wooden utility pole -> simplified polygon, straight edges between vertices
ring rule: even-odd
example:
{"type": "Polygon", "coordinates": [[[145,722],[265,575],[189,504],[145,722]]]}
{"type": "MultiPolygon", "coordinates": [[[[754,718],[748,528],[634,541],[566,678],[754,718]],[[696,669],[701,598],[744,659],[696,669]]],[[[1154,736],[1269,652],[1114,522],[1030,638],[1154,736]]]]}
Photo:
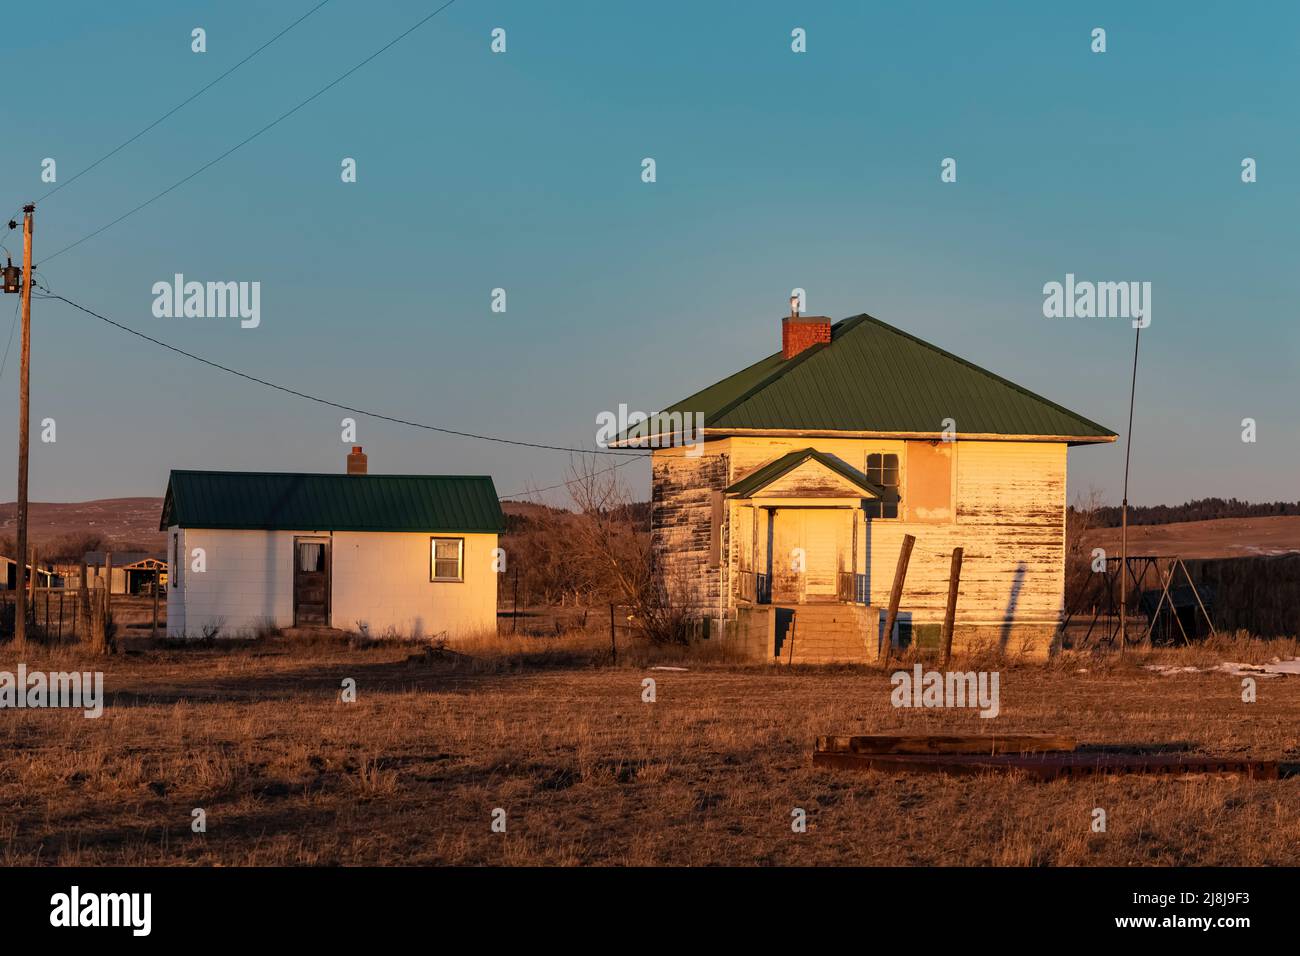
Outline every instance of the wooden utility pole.
{"type": "Polygon", "coordinates": [[[883,660],[887,663],[890,658],[892,650],[892,633],[896,620],[911,552],[915,542],[914,535],[906,534],[903,540],[890,597],[884,632],[883,660]]]}
{"type": "MultiPolygon", "coordinates": [[[[24,651],[26,644],[28,607],[26,578],[28,557],[28,470],[30,382],[30,334],[34,204],[24,205],[23,236],[23,280],[21,290],[20,396],[19,405],[19,436],[17,498],[16,504],[18,577],[16,583],[16,602],[14,648],[20,652],[24,651]]],[[[36,570],[33,565],[31,572],[34,580],[36,570]]]]}
{"type": "Polygon", "coordinates": [[[960,575],[964,552],[961,546],[953,549],[950,571],[950,576],[948,596],[943,627],[943,668],[947,667],[950,660],[954,627],[960,575]]]}

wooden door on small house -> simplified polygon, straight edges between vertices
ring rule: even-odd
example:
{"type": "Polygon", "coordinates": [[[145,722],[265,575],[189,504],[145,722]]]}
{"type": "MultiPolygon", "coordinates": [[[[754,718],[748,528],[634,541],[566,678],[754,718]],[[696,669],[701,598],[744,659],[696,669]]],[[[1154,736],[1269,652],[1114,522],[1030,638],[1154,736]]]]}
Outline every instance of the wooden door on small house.
{"type": "Polygon", "coordinates": [[[314,537],[294,537],[294,566],[293,585],[295,626],[329,626],[330,566],[329,538],[314,537]]]}

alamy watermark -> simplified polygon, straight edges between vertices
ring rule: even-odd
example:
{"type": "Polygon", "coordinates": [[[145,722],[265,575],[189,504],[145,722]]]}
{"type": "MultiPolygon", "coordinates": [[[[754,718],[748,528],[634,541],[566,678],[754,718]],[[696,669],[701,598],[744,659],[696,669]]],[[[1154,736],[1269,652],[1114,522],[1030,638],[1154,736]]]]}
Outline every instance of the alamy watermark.
{"type": "Polygon", "coordinates": [[[912,672],[898,671],[891,674],[891,704],[895,707],[937,708],[941,707],[964,708],[980,708],[980,718],[996,718],[1000,710],[1000,672],[953,672],[923,671],[922,664],[916,663],[912,672]]]}
{"type": "Polygon", "coordinates": [[[257,328],[260,324],[260,281],[186,281],[184,275],[177,272],[171,282],[160,281],[153,284],[151,291],[155,297],[152,310],[156,318],[239,318],[241,328],[257,328]]]}
{"type": "Polygon", "coordinates": [[[660,412],[652,414],[630,410],[625,403],[620,403],[617,412],[603,411],[596,415],[596,442],[599,447],[609,447],[611,442],[623,447],[646,448],[663,448],[678,446],[685,448],[687,457],[701,457],[704,451],[704,416],[702,412],[660,412]]]}
{"type": "Polygon", "coordinates": [[[135,937],[149,936],[151,930],[151,893],[145,892],[101,893],[83,892],[74,884],[68,893],[55,893],[51,899],[50,926],[62,928],[89,927],[129,927],[135,937]]]}
{"type": "Polygon", "coordinates": [[[81,709],[85,718],[92,719],[100,717],[103,712],[103,672],[56,672],[28,671],[25,663],[19,663],[17,672],[0,671],[0,709],[39,709],[50,708],[81,709]]]}
{"type": "Polygon", "coordinates": [[[1152,314],[1152,285],[1150,281],[1096,282],[1076,279],[1073,273],[1067,273],[1064,282],[1050,281],[1043,285],[1043,316],[1050,318],[1130,318],[1133,328],[1145,328],[1150,325],[1152,314]]]}

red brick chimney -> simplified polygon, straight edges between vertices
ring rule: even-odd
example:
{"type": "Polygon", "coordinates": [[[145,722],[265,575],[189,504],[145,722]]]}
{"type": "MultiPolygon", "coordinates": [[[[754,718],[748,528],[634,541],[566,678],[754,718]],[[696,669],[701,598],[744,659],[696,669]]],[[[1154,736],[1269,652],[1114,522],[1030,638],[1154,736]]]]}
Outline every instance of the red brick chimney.
{"type": "Polygon", "coordinates": [[[362,450],[362,446],[353,446],[351,452],[347,457],[347,475],[363,475],[367,474],[367,463],[368,459],[362,450]]]}
{"type": "Polygon", "coordinates": [[[823,316],[809,316],[801,317],[796,314],[782,319],[782,357],[787,360],[799,354],[811,346],[831,342],[831,318],[823,316]]]}

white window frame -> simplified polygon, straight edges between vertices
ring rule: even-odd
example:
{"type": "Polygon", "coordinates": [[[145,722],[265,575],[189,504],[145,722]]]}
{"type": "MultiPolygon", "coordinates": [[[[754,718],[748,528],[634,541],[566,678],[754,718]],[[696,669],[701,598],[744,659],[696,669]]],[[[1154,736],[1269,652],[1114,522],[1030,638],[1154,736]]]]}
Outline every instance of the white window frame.
{"type": "Polygon", "coordinates": [[[464,537],[446,536],[430,536],[430,581],[438,583],[464,583],[465,541],[464,537]],[[437,576],[437,545],[438,541],[454,541],[458,544],[457,573],[456,577],[437,576]]]}

